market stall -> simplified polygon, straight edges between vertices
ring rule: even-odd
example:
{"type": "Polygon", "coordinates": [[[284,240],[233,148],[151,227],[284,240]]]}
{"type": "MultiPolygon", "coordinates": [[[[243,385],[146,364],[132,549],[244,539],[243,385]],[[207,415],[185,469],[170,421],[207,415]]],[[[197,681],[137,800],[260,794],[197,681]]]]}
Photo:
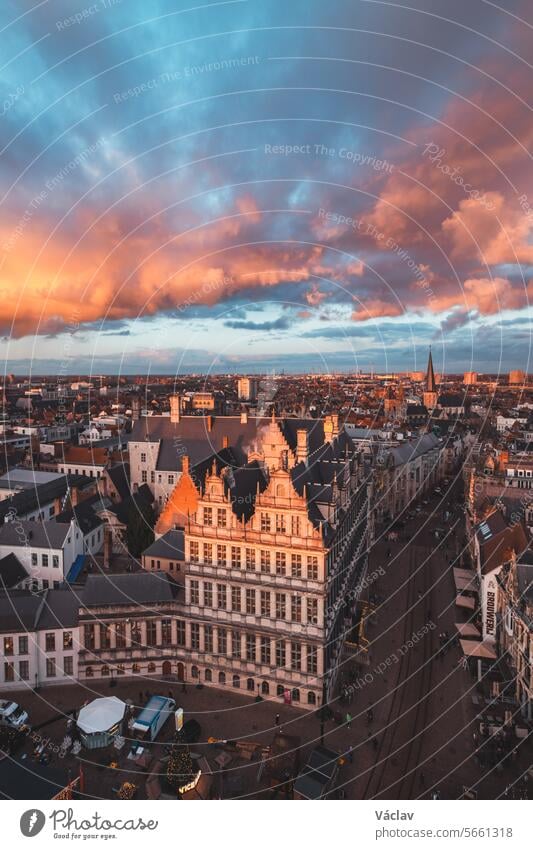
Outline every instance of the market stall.
{"type": "Polygon", "coordinates": [[[84,706],[80,711],[77,722],[77,726],[84,746],[89,749],[101,748],[110,744],[116,735],[120,733],[125,712],[127,707],[125,703],[116,697],[101,697],[84,706]]]}

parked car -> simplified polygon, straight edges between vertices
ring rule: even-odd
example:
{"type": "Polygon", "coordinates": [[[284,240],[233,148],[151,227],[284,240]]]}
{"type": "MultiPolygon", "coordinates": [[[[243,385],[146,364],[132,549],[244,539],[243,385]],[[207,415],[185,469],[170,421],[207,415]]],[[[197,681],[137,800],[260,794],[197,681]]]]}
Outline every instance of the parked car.
{"type": "Polygon", "coordinates": [[[7,700],[0,700],[0,725],[18,729],[25,725],[27,726],[29,717],[26,711],[25,711],[15,702],[7,700]]]}

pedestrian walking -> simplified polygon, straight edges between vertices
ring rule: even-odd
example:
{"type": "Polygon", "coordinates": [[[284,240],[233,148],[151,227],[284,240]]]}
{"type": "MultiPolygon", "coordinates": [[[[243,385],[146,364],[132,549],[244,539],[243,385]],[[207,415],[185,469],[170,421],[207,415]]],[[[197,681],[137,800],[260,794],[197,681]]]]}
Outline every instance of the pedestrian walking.
{"type": "Polygon", "coordinates": [[[275,722],[276,726],[279,726],[280,720],[280,716],[278,712],[275,717],[275,722]]]}
{"type": "Polygon", "coordinates": [[[350,763],[353,763],[353,746],[350,745],[349,749],[348,750],[347,756],[350,763]]]}
{"type": "Polygon", "coordinates": [[[350,713],[346,713],[346,718],[347,728],[350,729],[351,727],[351,725],[352,717],[350,713]]]}

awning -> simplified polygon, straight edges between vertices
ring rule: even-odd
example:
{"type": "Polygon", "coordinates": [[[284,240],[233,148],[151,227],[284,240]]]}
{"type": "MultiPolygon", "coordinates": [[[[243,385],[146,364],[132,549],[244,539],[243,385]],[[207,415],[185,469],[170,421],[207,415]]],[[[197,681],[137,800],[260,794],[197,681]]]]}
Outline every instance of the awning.
{"type": "Polygon", "coordinates": [[[466,657],[483,659],[496,660],[497,656],[495,651],[491,643],[479,641],[461,639],[460,642],[462,650],[466,657]]]}
{"type": "Polygon", "coordinates": [[[466,591],[477,593],[477,588],[471,579],[466,579],[458,577],[454,577],[455,585],[457,592],[461,592],[466,591]]]}
{"type": "Polygon", "coordinates": [[[481,639],[481,634],[478,628],[474,625],[470,623],[455,623],[455,626],[460,636],[464,638],[468,638],[481,639]]]}
{"type": "Polygon", "coordinates": [[[467,579],[472,579],[476,580],[477,576],[473,570],[457,567],[453,567],[454,578],[455,577],[467,579]]]}
{"type": "Polygon", "coordinates": [[[77,724],[80,729],[87,734],[100,733],[107,731],[121,721],[124,715],[126,708],[125,703],[116,697],[103,697],[96,699],[81,709],[78,717],[77,724]]]}
{"type": "Polygon", "coordinates": [[[476,604],[475,599],[458,593],[455,604],[459,607],[465,608],[472,611],[475,610],[476,604]]]}

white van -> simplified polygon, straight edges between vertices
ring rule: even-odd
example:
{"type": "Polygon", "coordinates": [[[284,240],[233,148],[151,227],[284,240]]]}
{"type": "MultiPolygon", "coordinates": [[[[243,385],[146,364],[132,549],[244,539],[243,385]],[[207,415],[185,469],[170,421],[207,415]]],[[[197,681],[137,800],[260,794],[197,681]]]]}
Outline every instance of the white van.
{"type": "Polygon", "coordinates": [[[28,713],[21,708],[16,702],[5,700],[0,700],[0,725],[15,728],[20,728],[28,723],[28,713]]]}

